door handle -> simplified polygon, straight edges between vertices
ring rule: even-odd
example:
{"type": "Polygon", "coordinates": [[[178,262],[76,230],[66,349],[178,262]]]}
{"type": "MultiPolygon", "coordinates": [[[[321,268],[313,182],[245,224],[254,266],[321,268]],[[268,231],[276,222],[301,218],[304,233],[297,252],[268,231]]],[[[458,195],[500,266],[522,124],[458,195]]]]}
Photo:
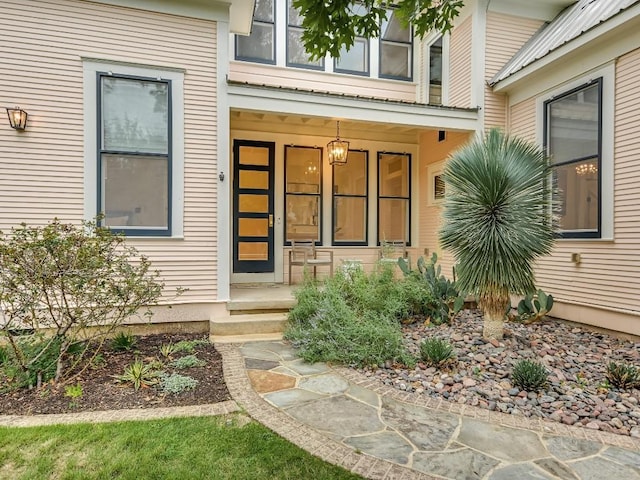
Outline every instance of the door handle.
{"type": "Polygon", "coordinates": [[[273,227],[274,223],[274,219],[273,214],[269,214],[268,223],[269,221],[269,227],[273,227]]]}

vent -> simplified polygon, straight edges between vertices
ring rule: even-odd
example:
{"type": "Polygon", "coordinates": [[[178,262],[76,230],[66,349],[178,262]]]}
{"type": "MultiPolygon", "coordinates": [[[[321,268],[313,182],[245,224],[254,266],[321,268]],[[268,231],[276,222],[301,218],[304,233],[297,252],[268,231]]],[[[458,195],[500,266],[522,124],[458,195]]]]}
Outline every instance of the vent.
{"type": "Polygon", "coordinates": [[[444,199],[445,195],[445,183],[442,175],[436,175],[432,178],[434,178],[434,200],[440,200],[444,199]]]}

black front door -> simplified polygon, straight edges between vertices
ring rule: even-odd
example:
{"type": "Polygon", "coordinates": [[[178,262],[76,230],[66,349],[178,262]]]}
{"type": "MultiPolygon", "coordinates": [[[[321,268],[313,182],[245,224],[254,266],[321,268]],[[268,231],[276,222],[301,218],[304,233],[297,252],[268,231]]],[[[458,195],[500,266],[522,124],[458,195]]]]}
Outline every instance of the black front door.
{"type": "Polygon", "coordinates": [[[234,165],[233,206],[233,237],[234,273],[268,273],[274,271],[274,233],[273,224],[274,202],[274,168],[275,146],[274,142],[264,142],[244,140],[235,140],[233,149],[234,165]]]}

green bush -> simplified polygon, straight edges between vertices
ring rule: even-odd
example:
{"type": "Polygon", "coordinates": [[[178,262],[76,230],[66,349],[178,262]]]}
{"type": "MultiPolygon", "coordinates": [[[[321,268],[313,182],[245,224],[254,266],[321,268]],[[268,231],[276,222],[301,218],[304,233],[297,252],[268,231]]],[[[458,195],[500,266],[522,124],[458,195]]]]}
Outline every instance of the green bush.
{"type": "Polygon", "coordinates": [[[206,362],[197,358],[195,355],[188,355],[177,359],[171,362],[170,365],[175,368],[182,369],[197,367],[201,367],[207,364],[206,362]]]}
{"type": "Polygon", "coordinates": [[[606,377],[610,384],[619,389],[625,389],[640,388],[640,369],[632,365],[622,362],[611,362],[607,365],[606,372],[606,377]]]}
{"type": "Polygon", "coordinates": [[[6,349],[4,361],[0,363],[0,369],[6,381],[3,390],[7,391],[27,387],[36,387],[55,378],[57,367],[57,360],[60,354],[61,342],[60,337],[45,337],[41,335],[30,334],[12,338],[13,350],[6,349]]]}
{"type": "Polygon", "coordinates": [[[160,376],[160,388],[164,393],[173,394],[179,394],[187,390],[193,390],[197,385],[198,381],[191,377],[178,374],[165,375],[165,374],[160,376]]]}
{"type": "Polygon", "coordinates": [[[547,384],[548,373],[545,367],[541,364],[537,362],[528,360],[520,360],[514,366],[512,374],[512,381],[514,385],[525,391],[538,391],[547,384]]]}
{"type": "Polygon", "coordinates": [[[442,365],[455,357],[454,351],[452,346],[448,341],[432,337],[424,340],[420,345],[420,351],[422,360],[429,365],[435,366],[437,367],[442,365]]]}
{"type": "Polygon", "coordinates": [[[414,360],[404,348],[399,320],[409,314],[412,308],[407,301],[415,292],[408,287],[406,282],[394,280],[393,270],[386,268],[368,275],[363,272],[352,272],[347,277],[340,271],[320,285],[307,278],[295,294],[298,304],[289,312],[289,322],[285,335],[300,351],[300,356],[310,362],[323,361],[354,365],[365,365],[380,364],[389,360],[411,364],[414,360]]]}
{"type": "Polygon", "coordinates": [[[138,340],[129,332],[119,332],[111,341],[111,348],[115,351],[130,351],[134,347],[138,340]]]}

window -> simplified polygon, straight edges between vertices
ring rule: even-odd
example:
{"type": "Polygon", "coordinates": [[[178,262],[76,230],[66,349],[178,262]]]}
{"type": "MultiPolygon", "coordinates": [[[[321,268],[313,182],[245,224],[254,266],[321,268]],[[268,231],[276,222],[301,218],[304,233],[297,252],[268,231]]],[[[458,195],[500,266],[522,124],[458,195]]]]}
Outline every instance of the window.
{"type": "Polygon", "coordinates": [[[434,105],[442,105],[442,83],[443,67],[442,62],[443,58],[442,37],[440,37],[429,46],[429,67],[428,76],[429,80],[428,85],[428,103],[434,105]]]}
{"type": "Polygon", "coordinates": [[[99,102],[98,115],[98,211],[104,215],[103,224],[111,228],[138,235],[171,235],[171,212],[172,136],[171,81],[146,78],[115,75],[106,73],[98,73],[97,97],[99,102]]]}
{"type": "Polygon", "coordinates": [[[410,242],[410,179],[411,155],[402,153],[392,153],[378,152],[378,242],[404,240],[409,246],[410,242]]]}
{"type": "Polygon", "coordinates": [[[381,78],[391,78],[396,79],[411,80],[412,76],[412,41],[411,28],[403,26],[401,22],[393,10],[387,10],[387,14],[388,18],[382,22],[381,27],[380,50],[380,62],[379,69],[381,78]]]}
{"type": "Polygon", "coordinates": [[[340,58],[334,60],[334,71],[341,73],[348,73],[362,75],[369,75],[369,43],[367,39],[362,37],[356,37],[353,46],[348,51],[343,47],[340,53],[340,58]]]}
{"type": "Polygon", "coordinates": [[[274,0],[256,0],[251,33],[249,36],[236,36],[236,59],[245,60],[263,63],[275,63],[275,9],[274,0]]]}
{"type": "Polygon", "coordinates": [[[601,233],[601,207],[602,97],[602,77],[560,95],[544,103],[545,121],[545,147],[551,161],[555,191],[554,195],[559,207],[561,235],[568,238],[599,238],[601,233]]]}
{"type": "Polygon", "coordinates": [[[340,245],[367,245],[367,221],[368,213],[367,209],[368,161],[368,151],[350,150],[348,154],[348,159],[346,165],[333,165],[333,244],[340,245]]]}
{"type": "Polygon", "coordinates": [[[321,207],[322,149],[313,147],[285,146],[285,196],[286,236],[285,241],[289,242],[293,239],[311,239],[321,243],[321,207]]]}
{"type": "Polygon", "coordinates": [[[287,65],[291,66],[316,69],[324,69],[324,59],[319,59],[314,61],[310,60],[309,56],[306,51],[302,42],[302,38],[303,29],[301,26],[303,17],[298,12],[292,5],[292,0],[288,0],[287,50],[287,65]]]}

